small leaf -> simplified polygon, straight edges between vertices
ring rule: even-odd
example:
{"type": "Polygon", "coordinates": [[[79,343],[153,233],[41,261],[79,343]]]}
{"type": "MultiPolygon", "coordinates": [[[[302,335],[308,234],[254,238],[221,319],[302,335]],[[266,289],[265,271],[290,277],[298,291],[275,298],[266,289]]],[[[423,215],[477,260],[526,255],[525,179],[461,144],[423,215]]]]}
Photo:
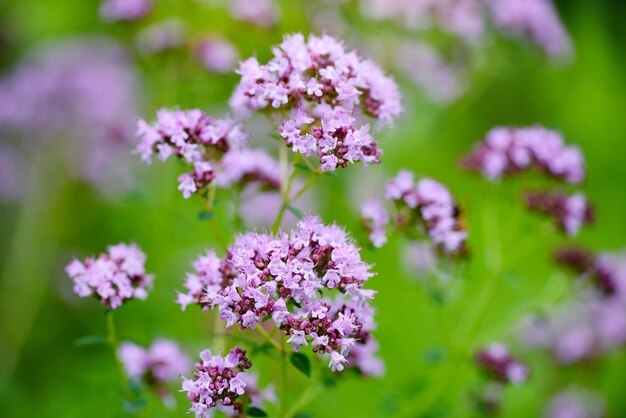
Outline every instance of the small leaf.
{"type": "Polygon", "coordinates": [[[447,354],[445,348],[439,347],[433,347],[425,350],[423,354],[423,358],[426,363],[431,364],[436,364],[440,362],[445,358],[447,354]]]}
{"type": "Polygon", "coordinates": [[[270,343],[264,343],[258,345],[251,350],[251,354],[253,355],[258,354],[263,354],[272,355],[276,353],[276,348],[270,343]]]}
{"type": "Polygon", "coordinates": [[[123,402],[123,406],[125,411],[132,414],[136,414],[139,412],[146,406],[147,402],[143,399],[133,400],[133,401],[125,399],[123,402]]]}
{"type": "Polygon", "coordinates": [[[311,168],[307,165],[304,163],[297,163],[296,162],[295,167],[304,171],[306,171],[310,172],[311,170],[311,168]]]}
{"type": "Polygon", "coordinates": [[[89,335],[91,336],[86,336],[79,338],[74,341],[74,345],[77,346],[98,345],[96,344],[107,344],[107,338],[103,336],[97,335],[89,335]]]}
{"type": "Polygon", "coordinates": [[[294,418],[314,418],[314,415],[310,413],[306,412],[299,411],[301,412],[297,412],[293,417],[294,418]]]}
{"type": "Polygon", "coordinates": [[[255,407],[247,407],[245,411],[247,415],[254,417],[267,417],[268,415],[265,411],[259,408],[255,407]]]}
{"type": "Polygon", "coordinates": [[[301,353],[297,352],[293,352],[290,356],[290,360],[293,366],[305,375],[305,376],[310,377],[311,375],[311,366],[309,358],[305,355],[301,353]]]}
{"type": "Polygon", "coordinates": [[[214,218],[214,212],[212,211],[202,211],[198,213],[198,219],[202,221],[208,221],[214,218]]]}
{"type": "Polygon", "coordinates": [[[321,380],[321,382],[325,388],[335,388],[337,385],[336,379],[332,377],[328,376],[324,376],[321,380]]]}
{"type": "Polygon", "coordinates": [[[291,206],[287,206],[286,209],[288,210],[295,216],[299,219],[302,219],[304,216],[303,212],[299,209],[295,207],[291,206]]]}

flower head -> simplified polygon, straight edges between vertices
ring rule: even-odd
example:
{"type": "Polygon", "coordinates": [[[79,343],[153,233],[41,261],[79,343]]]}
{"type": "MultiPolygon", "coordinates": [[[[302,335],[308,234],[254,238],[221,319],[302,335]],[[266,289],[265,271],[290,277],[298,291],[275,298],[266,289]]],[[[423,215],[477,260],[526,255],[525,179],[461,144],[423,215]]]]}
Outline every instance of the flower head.
{"type": "Polygon", "coordinates": [[[216,307],[228,327],[238,324],[241,330],[257,328],[268,318],[285,335],[295,351],[310,345],[314,352],[330,356],[330,368],[340,371],[348,361],[349,354],[355,345],[366,343],[370,333],[375,327],[373,316],[374,312],[369,303],[375,292],[362,288],[371,275],[370,266],[362,261],[358,249],[349,239],[344,230],[335,225],[325,226],[317,217],[308,217],[298,223],[298,227],[289,234],[272,235],[256,233],[248,233],[239,237],[229,249],[225,258],[218,261],[212,253],[206,262],[196,262],[196,274],[188,275],[185,286],[188,292],[179,296],[179,302],[184,306],[195,302],[205,308],[216,307]]]}
{"type": "Polygon", "coordinates": [[[285,116],[279,128],[279,135],[291,149],[306,156],[314,154],[319,158],[322,170],[331,171],[358,161],[368,164],[378,162],[381,154],[376,142],[370,134],[368,125],[362,125],[356,121],[363,115],[372,117],[385,124],[393,121],[402,110],[397,86],[391,78],[386,77],[380,68],[371,61],[362,59],[353,51],[347,51],[342,43],[327,35],[320,37],[312,35],[307,41],[301,33],[285,37],[282,43],[273,49],[274,57],[263,66],[254,57],[242,62],[238,71],[242,78],[230,101],[232,109],[240,113],[246,113],[252,110],[276,111],[285,116]]]}
{"type": "Polygon", "coordinates": [[[100,10],[100,14],[103,19],[109,21],[130,21],[137,20],[145,16],[153,8],[152,0],[105,0],[101,5],[100,10]]]}
{"type": "Polygon", "coordinates": [[[200,352],[201,361],[195,365],[196,369],[193,379],[184,379],[182,385],[182,391],[187,393],[187,398],[193,403],[189,411],[195,413],[197,417],[208,418],[213,416],[214,408],[224,411],[231,415],[238,415],[243,413],[243,407],[249,397],[249,389],[247,385],[246,371],[251,368],[252,364],[246,356],[246,352],[238,347],[234,347],[225,357],[218,355],[213,355],[209,349],[200,352]]]}
{"type": "Polygon", "coordinates": [[[578,147],[565,145],[561,135],[556,132],[538,126],[526,128],[515,128],[497,127],[490,131],[484,141],[480,142],[464,161],[465,169],[479,171],[486,177],[492,180],[500,179],[504,176],[528,170],[534,168],[550,176],[574,184],[579,183],[585,178],[584,159],[578,147]]]}
{"type": "MultiPolygon", "coordinates": [[[[453,254],[463,252],[467,234],[460,221],[460,213],[455,201],[447,188],[437,181],[427,178],[423,178],[416,182],[412,173],[403,169],[396,177],[387,183],[384,197],[394,203],[395,213],[391,222],[396,229],[404,231],[411,237],[418,236],[422,229],[426,232],[435,245],[444,253],[453,254]]],[[[369,201],[362,209],[362,215],[366,228],[370,233],[370,239],[376,239],[378,244],[381,244],[381,237],[384,237],[384,227],[389,219],[380,203],[373,204],[369,201]]]]}
{"type": "Polygon", "coordinates": [[[529,376],[529,369],[524,363],[511,355],[507,346],[500,343],[492,343],[479,351],[476,355],[475,360],[478,366],[491,378],[497,381],[504,383],[520,384],[526,382],[529,376]]]}
{"type": "Polygon", "coordinates": [[[570,196],[564,193],[553,191],[539,191],[537,192],[527,192],[525,196],[526,206],[533,211],[551,216],[560,229],[570,236],[575,236],[583,225],[593,222],[594,217],[594,213],[593,209],[588,203],[583,193],[577,193],[570,196]]]}
{"type": "Polygon", "coordinates": [[[188,357],[180,348],[176,342],[170,340],[158,339],[153,342],[151,346],[147,349],[130,342],[124,342],[119,346],[118,353],[126,374],[132,379],[139,380],[143,380],[150,385],[159,385],[178,378],[189,370],[190,366],[190,361],[188,357]]]}
{"type": "Polygon", "coordinates": [[[148,289],[152,286],[153,276],[146,273],[144,266],[147,256],[134,244],[120,244],[108,247],[108,252],[100,254],[97,258],[88,258],[84,261],[73,260],[66,268],[66,272],[74,282],[74,291],[80,297],[95,297],[106,307],[110,309],[117,308],[127,301],[134,299],[145,300],[148,295],[148,289]]]}

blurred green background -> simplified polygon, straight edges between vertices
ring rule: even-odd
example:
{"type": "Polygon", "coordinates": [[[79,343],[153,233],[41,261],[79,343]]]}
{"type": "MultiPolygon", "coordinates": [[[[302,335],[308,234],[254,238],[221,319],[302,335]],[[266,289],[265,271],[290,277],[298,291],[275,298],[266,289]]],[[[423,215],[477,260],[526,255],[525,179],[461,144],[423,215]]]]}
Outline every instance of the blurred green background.
{"type": "MultiPolygon", "coordinates": [[[[600,250],[620,249],[626,242],[626,54],[626,7],[622,1],[569,0],[557,2],[562,18],[573,39],[576,52],[575,60],[568,66],[554,66],[532,49],[507,41],[490,50],[488,70],[472,75],[472,85],[463,99],[450,106],[433,106],[409,83],[401,84],[407,111],[397,126],[379,135],[384,153],[383,164],[367,173],[374,178],[393,175],[402,167],[433,177],[448,185],[466,212],[472,254],[457,294],[446,308],[449,322],[462,328],[484,287],[480,260],[491,243],[488,231],[499,230],[505,259],[517,242],[530,234],[537,238],[529,255],[507,267],[475,344],[513,337],[513,324],[524,314],[567,293],[568,279],[554,271],[548,252],[566,240],[557,233],[542,234],[542,220],[523,213],[517,197],[521,183],[491,185],[458,169],[458,157],[495,125],[541,124],[562,131],[567,141],[584,149],[589,177],[582,188],[597,208],[597,222],[583,231],[575,241],[600,250]]],[[[193,309],[183,312],[172,302],[191,261],[205,248],[215,244],[209,223],[198,220],[199,200],[183,201],[175,187],[176,164],[156,164],[149,168],[136,165],[136,188],[120,197],[105,199],[86,184],[67,181],[46,158],[36,168],[23,202],[0,205],[0,290],[0,403],[3,417],[124,417],[114,370],[106,347],[76,347],[74,341],[82,336],[103,333],[105,321],[97,302],[75,298],[63,269],[73,255],[80,257],[98,253],[111,243],[136,241],[148,255],[147,269],[157,275],[155,287],[147,301],[128,304],[116,312],[120,335],[146,345],[155,337],[177,338],[192,356],[211,343],[209,333],[211,316],[193,309]]],[[[364,250],[364,258],[379,272],[369,285],[377,290],[378,337],[388,372],[382,379],[344,378],[304,409],[317,417],[391,417],[413,400],[422,398],[443,379],[442,334],[435,319],[437,307],[419,283],[402,265],[403,241],[394,238],[382,251],[364,250]]],[[[94,0],[17,0],[0,3],[3,43],[0,64],[9,69],[29,47],[43,41],[92,34],[105,34],[126,40],[133,27],[101,23],[94,0]]],[[[144,89],[142,116],[152,120],[155,109],[164,106],[196,107],[223,112],[237,75],[211,75],[185,55],[169,55],[138,61],[144,89]]],[[[540,356],[528,356],[534,374],[524,387],[506,389],[502,417],[539,417],[551,392],[566,383],[583,381],[607,395],[610,417],[626,416],[623,382],[626,378],[626,354],[621,351],[612,353],[592,377],[581,376],[574,370],[555,370],[540,356]]],[[[262,61],[270,55],[269,46],[279,42],[284,32],[309,31],[303,1],[283,1],[281,22],[273,29],[255,29],[232,22],[220,8],[204,8],[190,0],[168,1],[160,3],[155,20],[173,15],[186,19],[194,30],[220,33],[229,37],[246,57],[256,52],[262,61]]],[[[314,202],[324,220],[339,222],[361,239],[356,203],[350,201],[356,189],[368,187],[359,168],[343,171],[339,177],[324,177],[314,189],[314,202]]],[[[480,381],[470,363],[458,363],[444,394],[421,416],[472,416],[467,390],[480,381]]],[[[180,395],[178,409],[170,412],[155,401],[151,417],[182,416],[188,404],[180,395]]],[[[275,365],[272,359],[258,358],[263,382],[271,380],[275,365]]],[[[294,398],[304,385],[304,378],[293,372],[294,398]]],[[[218,219],[228,229],[229,210],[218,207],[218,219]]]]}

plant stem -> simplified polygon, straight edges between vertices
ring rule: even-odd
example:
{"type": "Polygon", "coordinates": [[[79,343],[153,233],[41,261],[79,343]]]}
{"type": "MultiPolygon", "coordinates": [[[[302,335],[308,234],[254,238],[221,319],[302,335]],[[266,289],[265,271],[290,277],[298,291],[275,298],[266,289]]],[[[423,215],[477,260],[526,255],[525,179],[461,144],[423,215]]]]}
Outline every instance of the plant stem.
{"type": "Polygon", "coordinates": [[[128,387],[121,362],[119,358],[118,351],[119,343],[117,338],[114,315],[113,310],[109,309],[105,313],[107,324],[107,342],[110,347],[119,381],[122,389],[123,394],[128,398],[128,387]]]}
{"type": "Polygon", "coordinates": [[[304,186],[289,199],[289,203],[293,203],[295,201],[305,193],[313,184],[317,178],[319,174],[319,172],[315,171],[304,186]]]}
{"type": "Polygon", "coordinates": [[[290,194],[292,185],[297,173],[295,165],[292,169],[291,175],[287,178],[289,169],[288,150],[284,144],[281,144],[280,149],[280,159],[279,163],[281,175],[281,197],[282,203],[278,213],[272,226],[272,233],[276,234],[280,227],[286,209],[290,202],[289,196],[290,194]]]}
{"type": "Polygon", "coordinates": [[[285,416],[285,418],[292,418],[300,409],[308,404],[317,394],[319,390],[318,383],[320,373],[318,373],[311,378],[308,386],[302,394],[300,398],[296,401],[288,411],[285,416]]]}
{"type": "Polygon", "coordinates": [[[282,346],[272,338],[270,334],[264,329],[259,325],[256,329],[264,338],[266,341],[270,343],[282,354],[284,350],[282,346]]]}
{"type": "Polygon", "coordinates": [[[212,213],[212,217],[209,221],[214,235],[220,248],[225,252],[227,252],[228,248],[221,232],[217,224],[215,217],[214,208],[214,204],[217,187],[217,183],[213,182],[209,187],[207,194],[205,206],[208,212],[212,213]]]}
{"type": "Polygon", "coordinates": [[[287,393],[287,361],[286,350],[284,349],[284,343],[281,339],[281,345],[283,345],[281,348],[281,369],[280,384],[279,388],[280,392],[279,397],[279,417],[286,417],[287,393]]]}

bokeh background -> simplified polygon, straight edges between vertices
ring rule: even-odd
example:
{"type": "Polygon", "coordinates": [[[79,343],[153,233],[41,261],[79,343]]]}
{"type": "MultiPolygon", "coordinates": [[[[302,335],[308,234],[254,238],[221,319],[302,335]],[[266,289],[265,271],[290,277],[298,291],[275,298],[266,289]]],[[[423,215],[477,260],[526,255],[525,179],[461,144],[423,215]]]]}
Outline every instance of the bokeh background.
{"type": "MultiPolygon", "coordinates": [[[[176,189],[177,165],[160,163],[148,168],[131,157],[123,175],[96,186],[75,172],[86,160],[79,137],[48,135],[43,140],[3,135],[1,144],[21,147],[22,153],[4,158],[0,174],[13,183],[0,205],[0,415],[7,417],[125,417],[109,353],[104,346],[77,347],[74,342],[85,335],[102,334],[106,322],[97,302],[76,298],[63,268],[72,258],[95,254],[111,243],[136,241],[148,255],[147,269],[157,275],[156,286],[147,301],[128,304],[116,313],[121,336],[147,345],[155,337],[176,338],[191,355],[210,344],[210,316],[195,310],[182,311],[172,302],[190,263],[204,248],[216,245],[209,223],[198,220],[199,201],[184,201],[176,189]]],[[[327,221],[338,221],[361,239],[357,207],[370,188],[403,167],[433,177],[448,185],[464,209],[471,237],[472,258],[481,258],[489,243],[482,221],[502,231],[503,254],[530,233],[536,238],[527,256],[507,267],[475,344],[495,339],[514,340],[514,323],[526,313],[557,300],[568,292],[568,277],[555,271],[548,253],[566,240],[560,235],[540,228],[540,220],[523,212],[516,199],[520,184],[491,184],[459,170],[458,158],[493,126],[541,124],[561,131],[568,142],[578,144],[585,153],[588,177],[582,188],[598,210],[596,224],[584,230],[575,241],[597,250],[616,250],[626,245],[626,76],[626,7],[622,1],[567,0],[555,2],[576,48],[572,62],[553,64],[532,47],[511,41],[497,41],[483,52],[481,69],[468,72],[468,90],[453,103],[434,103],[409,81],[400,77],[406,112],[396,126],[379,134],[385,161],[364,175],[358,168],[323,178],[311,193],[312,207],[327,221]]],[[[365,250],[364,259],[375,264],[378,275],[370,285],[380,292],[376,299],[379,341],[388,372],[380,379],[346,378],[322,393],[305,410],[316,417],[391,417],[442,379],[442,334],[434,318],[438,309],[414,272],[407,269],[402,259],[405,243],[394,238],[382,251],[365,250]]],[[[162,1],[144,23],[112,24],[101,21],[96,0],[6,0],[0,3],[0,67],[5,75],[42,45],[68,39],[107,38],[127,49],[140,27],[177,16],[193,34],[219,34],[231,40],[243,58],[255,54],[263,61],[285,32],[312,32],[310,1],[280,1],[281,17],[271,28],[258,28],[233,20],[223,8],[190,0],[162,1]]],[[[137,103],[127,110],[150,120],[158,107],[196,107],[222,114],[238,75],[209,73],[185,47],[162,54],[134,55],[130,63],[137,76],[137,103]]],[[[540,417],[551,392],[569,382],[585,383],[606,395],[608,417],[626,416],[623,384],[626,378],[626,352],[617,349],[591,372],[555,368],[542,355],[526,355],[534,374],[527,385],[506,390],[501,415],[508,417],[540,417]]],[[[467,390],[479,379],[470,363],[458,365],[445,393],[422,416],[474,416],[467,402],[467,390]]],[[[464,283],[447,309],[450,322],[461,327],[480,296],[482,271],[470,260],[461,279],[464,283]]],[[[178,409],[171,412],[154,400],[150,417],[182,416],[187,408],[184,397],[178,395],[178,409]]],[[[272,359],[258,359],[264,381],[270,380],[275,366],[272,359]]],[[[217,217],[229,231],[229,205],[218,206],[217,217]]],[[[306,382],[294,372],[292,382],[295,394],[306,382]]],[[[98,61],[88,50],[73,59],[98,61]]],[[[112,165],[100,170],[123,170],[112,165]]]]}

